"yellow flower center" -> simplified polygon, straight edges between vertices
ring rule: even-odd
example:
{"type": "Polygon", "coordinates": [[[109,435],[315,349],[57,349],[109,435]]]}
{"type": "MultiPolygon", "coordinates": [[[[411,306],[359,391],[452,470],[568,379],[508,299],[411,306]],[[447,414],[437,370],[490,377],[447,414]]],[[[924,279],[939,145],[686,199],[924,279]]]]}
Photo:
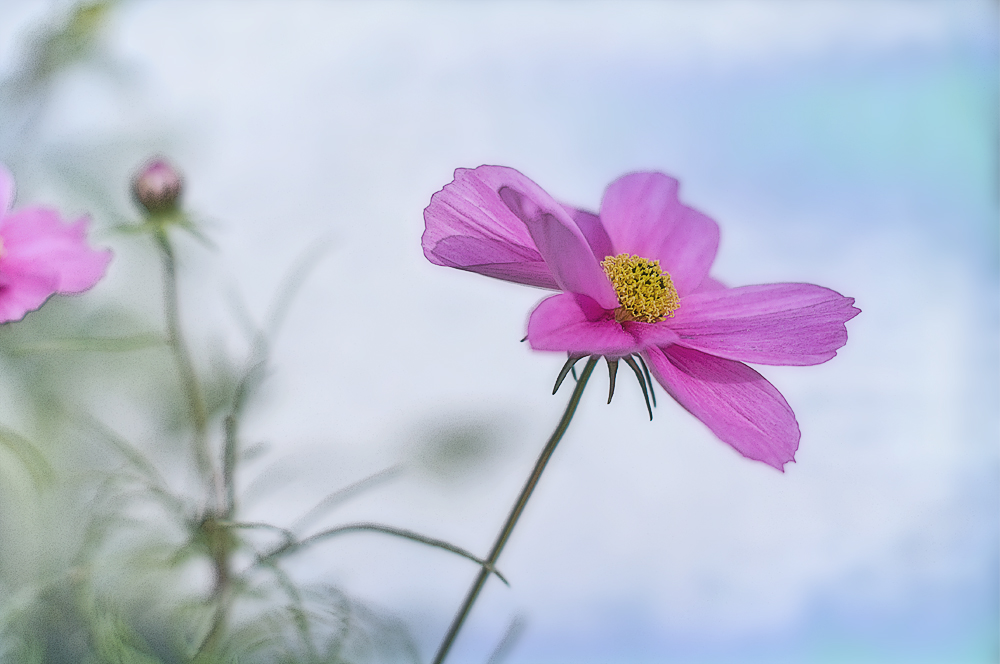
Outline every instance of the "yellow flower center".
{"type": "Polygon", "coordinates": [[[617,322],[638,321],[648,323],[658,322],[673,314],[680,306],[680,299],[669,274],[661,270],[658,259],[654,261],[625,253],[605,258],[600,264],[613,285],[621,305],[615,312],[615,318],[617,322]]]}

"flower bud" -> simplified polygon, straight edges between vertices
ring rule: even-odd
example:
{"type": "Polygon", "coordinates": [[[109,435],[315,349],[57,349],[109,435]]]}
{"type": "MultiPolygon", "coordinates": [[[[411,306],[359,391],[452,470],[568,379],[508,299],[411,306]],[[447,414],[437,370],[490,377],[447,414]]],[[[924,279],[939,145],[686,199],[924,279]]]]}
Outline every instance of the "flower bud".
{"type": "Polygon", "coordinates": [[[140,171],[133,181],[132,188],[133,195],[137,202],[150,213],[156,213],[168,211],[174,209],[181,194],[183,182],[178,172],[166,161],[160,158],[156,158],[149,161],[140,171]]]}

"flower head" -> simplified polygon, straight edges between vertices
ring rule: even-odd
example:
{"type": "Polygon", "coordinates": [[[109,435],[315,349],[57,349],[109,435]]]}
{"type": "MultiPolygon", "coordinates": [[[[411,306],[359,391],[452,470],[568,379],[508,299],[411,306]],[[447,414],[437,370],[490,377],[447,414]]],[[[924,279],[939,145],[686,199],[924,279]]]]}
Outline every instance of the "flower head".
{"type": "Polygon", "coordinates": [[[87,218],[82,218],[71,224],[64,223],[57,211],[48,208],[32,207],[11,211],[14,194],[13,178],[6,168],[0,165],[0,323],[19,320],[28,312],[37,309],[53,294],[79,293],[87,290],[103,277],[111,256],[110,250],[92,250],[86,243],[87,218]]]}
{"type": "Polygon", "coordinates": [[[138,173],[132,183],[132,192],[137,202],[150,213],[164,212],[175,208],[182,192],[183,181],[176,169],[164,159],[157,158],[146,163],[138,173]]]}
{"type": "Polygon", "coordinates": [[[678,181],[659,172],[628,173],[607,187],[598,215],[560,204],[520,172],[503,166],[456,170],[454,180],[434,195],[424,213],[426,228],[422,238],[424,254],[431,262],[509,281],[563,292],[543,299],[529,315],[527,337],[532,349],[567,352],[570,356],[601,355],[613,363],[639,355],[665,390],[720,438],[743,455],[780,469],[793,458],[801,435],[792,410],[777,389],[743,362],[777,365],[812,365],[830,360],[847,341],[845,322],[858,314],[852,299],[817,285],[788,283],[727,288],[708,275],[718,248],[719,228],[712,219],[678,201],[678,181]]]}

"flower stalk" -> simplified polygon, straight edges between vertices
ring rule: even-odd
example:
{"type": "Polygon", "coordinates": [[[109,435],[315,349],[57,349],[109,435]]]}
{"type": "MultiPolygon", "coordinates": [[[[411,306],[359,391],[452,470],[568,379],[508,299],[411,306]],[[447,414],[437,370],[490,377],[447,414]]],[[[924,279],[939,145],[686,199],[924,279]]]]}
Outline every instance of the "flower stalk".
{"type": "Polygon", "coordinates": [[[231,531],[219,522],[231,519],[235,508],[235,489],[230,456],[235,454],[234,440],[236,435],[235,419],[229,416],[226,422],[226,457],[221,470],[213,460],[208,437],[208,413],[204,395],[181,327],[176,258],[164,223],[157,223],[154,235],[163,257],[164,281],[164,310],[168,334],[168,344],[175,358],[184,395],[187,402],[194,430],[194,453],[196,465],[207,492],[207,503],[200,529],[209,551],[214,578],[212,596],[216,606],[210,629],[201,642],[197,654],[212,652],[217,646],[225,629],[233,597],[231,559],[235,544],[231,531]]]}
{"type": "Polygon", "coordinates": [[[180,320],[176,260],[172,246],[164,228],[158,228],[155,237],[163,255],[164,281],[164,311],[168,334],[168,344],[175,358],[181,382],[183,392],[187,401],[194,429],[194,446],[195,460],[199,471],[206,479],[206,483],[218,506],[222,504],[221,479],[215,469],[208,446],[208,416],[204,398],[183,333],[180,320]]]}
{"type": "Polygon", "coordinates": [[[455,617],[433,660],[433,664],[442,664],[447,656],[456,638],[487,580],[492,573],[502,551],[511,535],[556,447],[567,430],[577,408],[586,385],[597,363],[599,356],[590,356],[579,378],[562,418],[546,444],[497,537],[489,555],[484,562],[461,607],[455,617]]]}

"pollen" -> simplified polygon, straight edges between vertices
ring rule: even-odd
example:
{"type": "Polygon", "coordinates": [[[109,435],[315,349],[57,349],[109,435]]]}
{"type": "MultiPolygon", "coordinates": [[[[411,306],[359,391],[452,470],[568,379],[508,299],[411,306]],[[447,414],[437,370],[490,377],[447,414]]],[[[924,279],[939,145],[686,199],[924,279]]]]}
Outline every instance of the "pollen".
{"type": "Polygon", "coordinates": [[[673,315],[680,305],[679,297],[669,274],[661,269],[658,260],[651,260],[625,253],[605,258],[600,264],[613,285],[621,305],[615,312],[615,319],[619,322],[636,321],[650,323],[661,321],[673,315]]]}

